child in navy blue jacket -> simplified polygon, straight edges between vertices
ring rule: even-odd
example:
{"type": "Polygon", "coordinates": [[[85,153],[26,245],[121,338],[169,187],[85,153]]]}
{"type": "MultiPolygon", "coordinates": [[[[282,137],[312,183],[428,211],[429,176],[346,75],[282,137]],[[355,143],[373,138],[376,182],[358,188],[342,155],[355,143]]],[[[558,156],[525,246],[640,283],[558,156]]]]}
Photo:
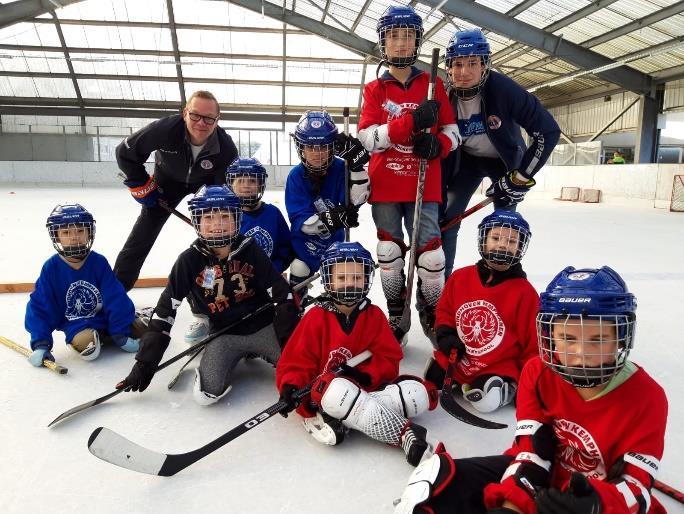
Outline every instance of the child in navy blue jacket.
{"type": "Polygon", "coordinates": [[[45,262],[26,309],[25,326],[31,337],[30,346],[33,351],[28,360],[34,366],[40,367],[44,359],[54,361],[51,351],[53,346],[52,331],[59,330],[64,332],[67,344],[88,361],[96,359],[100,353],[101,340],[110,341],[126,352],[137,352],[138,340],[143,328],[138,322],[134,324],[135,314],[134,305],[113,273],[105,257],[91,250],[95,233],[95,222],[91,214],[79,204],[56,206],[48,218],[46,225],[53,245],[57,253],[45,262]]]}
{"type": "Polygon", "coordinates": [[[344,241],[344,229],[358,227],[358,207],[366,201],[369,195],[368,176],[363,166],[369,159],[367,152],[355,138],[338,133],[337,128],[327,111],[307,111],[300,119],[293,135],[301,163],[293,167],[288,176],[285,188],[285,205],[291,225],[291,239],[295,257],[290,267],[290,285],[295,286],[314,274],[320,266],[321,256],[332,243],[344,241]],[[350,174],[349,205],[345,205],[345,160],[349,163],[350,174]],[[335,150],[345,159],[335,157],[335,150]]]}
{"type": "MultiPolygon", "coordinates": [[[[242,221],[240,227],[240,233],[248,237],[252,237],[270,259],[275,269],[280,273],[286,270],[293,258],[293,251],[290,242],[290,229],[281,212],[277,207],[262,200],[268,175],[265,168],[258,160],[251,158],[236,158],[230,165],[226,172],[226,184],[241,201],[242,209],[242,221]]],[[[207,317],[198,313],[198,309],[190,302],[195,319],[188,328],[185,335],[186,342],[190,344],[197,343],[209,334],[209,321],[207,317]]]]}

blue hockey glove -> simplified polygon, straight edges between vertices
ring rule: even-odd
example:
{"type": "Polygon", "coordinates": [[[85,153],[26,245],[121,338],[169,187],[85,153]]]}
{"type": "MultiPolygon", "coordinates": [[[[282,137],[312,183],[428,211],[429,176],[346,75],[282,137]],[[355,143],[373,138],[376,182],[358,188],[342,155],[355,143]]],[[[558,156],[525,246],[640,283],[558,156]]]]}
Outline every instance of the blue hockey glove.
{"type": "Polygon", "coordinates": [[[151,208],[155,207],[160,199],[160,193],[154,176],[150,176],[145,183],[135,183],[128,181],[124,181],[134,199],[147,208],[151,208]]]}
{"type": "Polygon", "coordinates": [[[50,352],[51,347],[48,342],[44,341],[38,341],[32,344],[33,350],[31,354],[28,358],[29,363],[36,367],[40,367],[43,366],[43,360],[46,360],[54,362],[55,360],[54,356],[50,352]]]}

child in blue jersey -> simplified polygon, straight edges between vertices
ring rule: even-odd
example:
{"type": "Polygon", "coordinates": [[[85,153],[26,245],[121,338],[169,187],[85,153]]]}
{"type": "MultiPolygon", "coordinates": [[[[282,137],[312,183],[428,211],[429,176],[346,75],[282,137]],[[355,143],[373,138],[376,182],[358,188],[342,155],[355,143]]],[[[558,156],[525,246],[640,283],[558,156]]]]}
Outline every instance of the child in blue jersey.
{"type": "Polygon", "coordinates": [[[327,111],[308,111],[300,118],[293,135],[301,163],[293,167],[288,176],[285,188],[285,203],[291,226],[291,239],[295,257],[290,267],[290,284],[294,286],[310,277],[319,268],[321,256],[332,243],[344,241],[344,228],[358,227],[358,209],[369,197],[368,177],[363,167],[369,156],[356,139],[339,133],[336,126],[327,111]],[[345,205],[345,161],[334,156],[335,149],[346,159],[350,170],[349,205],[345,205]]]}
{"type": "Polygon", "coordinates": [[[136,352],[143,326],[135,321],[134,305],[113,273],[105,257],[91,250],[95,233],[95,222],[91,214],[79,204],[56,206],[48,218],[46,226],[57,254],[45,261],[26,309],[25,326],[31,337],[30,346],[33,351],[28,360],[32,365],[40,367],[45,359],[54,361],[51,351],[53,346],[52,331],[57,330],[64,332],[67,344],[88,361],[96,359],[100,353],[101,339],[112,342],[126,352],[136,352]]]}
{"type": "MultiPolygon", "coordinates": [[[[279,209],[275,206],[262,201],[266,183],[267,173],[265,168],[258,160],[251,158],[236,158],[230,165],[226,172],[226,184],[241,201],[243,215],[239,233],[254,239],[271,261],[275,269],[280,273],[286,270],[293,258],[293,253],[290,241],[290,229],[279,209]]],[[[186,342],[194,345],[209,334],[209,319],[195,310],[193,303],[189,300],[195,319],[188,328],[185,335],[186,342]]]]}

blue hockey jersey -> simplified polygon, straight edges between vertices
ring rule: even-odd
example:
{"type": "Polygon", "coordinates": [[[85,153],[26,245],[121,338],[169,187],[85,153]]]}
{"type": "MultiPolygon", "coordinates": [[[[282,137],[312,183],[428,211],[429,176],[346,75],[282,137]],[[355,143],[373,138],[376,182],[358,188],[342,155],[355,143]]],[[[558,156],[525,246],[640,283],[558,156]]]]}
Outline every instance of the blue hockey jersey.
{"type": "Polygon", "coordinates": [[[290,230],[280,210],[272,204],[261,202],[260,206],[252,211],[243,211],[240,233],[253,238],[271,260],[276,270],[281,273],[288,267],[292,259],[292,248],[290,242],[290,230]]]}
{"type": "Polygon", "coordinates": [[[95,252],[91,252],[82,267],[78,270],[72,269],[57,253],[44,263],[34,291],[30,296],[25,315],[25,327],[31,337],[31,348],[36,341],[47,341],[52,345],[52,332],[57,329],[65,333],[66,341],[70,342],[77,333],[88,328],[105,331],[111,335],[130,335],[130,327],[134,320],[135,312],[134,305],[117,279],[105,257],[95,252]]]}
{"type": "Polygon", "coordinates": [[[311,180],[305,176],[305,167],[301,163],[293,167],[288,176],[285,188],[285,203],[291,226],[291,240],[296,257],[305,262],[312,272],[319,269],[321,255],[332,243],[344,240],[344,229],[339,229],[332,234],[328,233],[316,235],[305,234],[301,229],[306,220],[319,212],[344,203],[345,199],[345,168],[343,159],[335,157],[326,174],[317,193],[313,189],[311,180]]]}

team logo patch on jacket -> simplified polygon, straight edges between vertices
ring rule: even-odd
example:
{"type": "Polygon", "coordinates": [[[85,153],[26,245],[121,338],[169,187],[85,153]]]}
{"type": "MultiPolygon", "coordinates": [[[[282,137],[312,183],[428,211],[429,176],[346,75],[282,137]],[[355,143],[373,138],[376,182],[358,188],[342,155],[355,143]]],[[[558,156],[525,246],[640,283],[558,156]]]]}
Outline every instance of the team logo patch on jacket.
{"type": "Polygon", "coordinates": [[[101,310],[103,302],[101,292],[92,284],[82,279],[71,284],[68,289],[66,295],[66,309],[65,316],[67,320],[71,321],[86,318],[92,318],[101,310]]]}
{"type": "Polygon", "coordinates": [[[487,119],[487,125],[489,129],[494,130],[499,129],[502,125],[502,121],[498,116],[494,115],[490,115],[487,119]]]}
{"type": "Polygon", "coordinates": [[[203,169],[208,170],[213,168],[213,164],[210,160],[206,159],[203,159],[200,163],[200,165],[203,169]]]}
{"type": "Polygon", "coordinates": [[[590,478],[601,480],[606,479],[606,472],[605,465],[598,446],[590,432],[576,423],[562,418],[554,420],[554,431],[558,441],[556,457],[560,466],[570,473],[579,472],[590,478]]]}
{"type": "Polygon", "coordinates": [[[455,321],[458,334],[465,345],[467,354],[474,356],[480,356],[496,349],[502,341],[505,331],[505,325],[494,305],[484,300],[478,300],[467,302],[460,306],[455,315],[455,321]]]}

